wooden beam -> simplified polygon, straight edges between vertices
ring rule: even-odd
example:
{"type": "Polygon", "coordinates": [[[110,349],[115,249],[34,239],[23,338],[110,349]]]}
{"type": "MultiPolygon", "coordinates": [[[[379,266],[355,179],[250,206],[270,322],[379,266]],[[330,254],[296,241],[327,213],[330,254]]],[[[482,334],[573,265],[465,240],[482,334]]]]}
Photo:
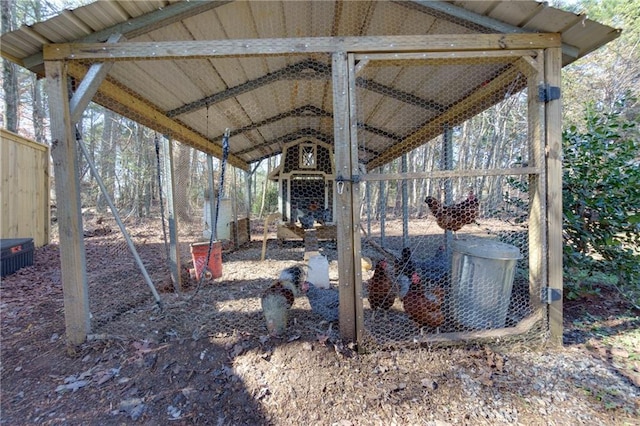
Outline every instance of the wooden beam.
{"type": "MultiPolygon", "coordinates": [[[[302,138],[313,138],[325,143],[331,144],[330,136],[320,131],[313,128],[303,128],[291,133],[284,135],[272,140],[266,141],[260,144],[239,152],[239,154],[248,153],[257,149],[267,147],[276,144],[286,144],[302,138]]],[[[270,156],[281,151],[274,151],[267,156],[270,156]]]]}
{"type": "Polygon", "coordinates": [[[437,179],[459,177],[505,176],[514,175],[526,175],[541,174],[544,170],[540,167],[515,167],[517,168],[495,169],[483,169],[461,170],[437,170],[426,172],[388,173],[390,174],[370,173],[361,176],[361,181],[388,181],[410,179],[437,179]]]}
{"type": "Polygon", "coordinates": [[[251,91],[269,84],[289,78],[306,79],[328,79],[330,76],[330,68],[324,64],[314,60],[306,60],[293,64],[228,89],[203,98],[167,112],[167,116],[172,117],[179,115],[188,113],[251,91]],[[308,70],[314,71],[308,74],[308,70]]]}
{"type": "MultiPolygon", "coordinates": [[[[347,210],[350,215],[351,239],[354,248],[346,254],[351,256],[348,267],[352,271],[353,281],[352,287],[353,293],[356,335],[356,341],[359,351],[362,351],[365,334],[364,312],[362,294],[362,267],[360,221],[361,195],[360,190],[361,186],[357,181],[349,182],[350,190],[350,198],[347,210]]],[[[356,90],[357,84],[355,58],[355,54],[347,54],[348,90],[339,92],[334,89],[334,97],[337,95],[347,99],[349,107],[349,117],[347,130],[350,134],[348,139],[344,139],[348,145],[348,160],[350,167],[349,180],[360,176],[359,159],[358,129],[357,124],[358,116],[356,90]]],[[[342,126],[342,122],[337,123],[342,126]]]]}
{"type": "MultiPolygon", "coordinates": [[[[548,286],[562,293],[563,289],[563,247],[562,226],[563,222],[562,187],[562,112],[561,98],[546,103],[545,113],[546,129],[547,171],[547,210],[548,232],[548,269],[549,279],[548,286]]],[[[562,52],[558,47],[545,50],[545,83],[560,88],[561,82],[562,52]]],[[[563,306],[562,296],[560,299],[552,302],[549,306],[549,324],[552,342],[561,347],[563,340],[563,306]]]]}
{"type": "MultiPolygon", "coordinates": [[[[333,114],[320,108],[310,105],[304,105],[304,106],[280,113],[276,115],[240,128],[235,129],[229,133],[232,136],[243,133],[243,132],[257,129],[263,126],[275,123],[289,117],[319,117],[332,118],[333,114]]],[[[252,151],[253,147],[249,150],[245,150],[237,152],[238,156],[246,152],[252,151]]],[[[219,135],[213,138],[215,139],[221,139],[223,135],[219,135]]],[[[330,137],[326,136],[325,139],[328,141],[330,137]]],[[[266,142],[267,146],[273,142],[266,142]]],[[[310,129],[314,132],[317,132],[317,130],[310,129]]]]}
{"type": "MultiPolygon", "coordinates": [[[[123,89],[109,80],[104,80],[97,92],[99,96],[94,101],[119,114],[129,117],[136,117],[137,122],[189,145],[203,152],[214,156],[222,159],[222,146],[212,142],[180,123],[168,117],[160,110],[146,101],[123,89]]],[[[87,68],[75,62],[68,62],[69,75],[82,80],[87,72],[87,68]]],[[[248,171],[248,164],[234,154],[230,154],[228,160],[230,165],[248,171]]]]}
{"type": "Polygon", "coordinates": [[[430,61],[439,62],[446,58],[448,64],[453,64],[462,65],[466,64],[470,65],[490,63],[500,63],[511,62],[508,58],[537,55],[540,51],[532,50],[507,50],[485,51],[480,52],[474,51],[454,51],[448,52],[444,51],[432,52],[385,53],[370,53],[356,54],[356,59],[361,61],[358,64],[358,73],[369,61],[388,60],[398,61],[411,60],[419,60],[427,63],[430,61]]]}
{"type": "Polygon", "coordinates": [[[50,107],[51,127],[51,153],[53,161],[56,184],[57,212],[59,229],[61,276],[63,291],[65,323],[67,340],[71,345],[80,345],[85,341],[90,331],[89,303],[85,253],[80,198],[80,191],[76,142],[69,110],[69,101],[66,69],[63,62],[59,61],[50,62],[46,61],[45,66],[50,107]]]}
{"type": "Polygon", "coordinates": [[[536,33],[532,34],[485,34],[451,35],[383,36],[357,37],[317,37],[295,38],[215,40],[197,40],[162,42],[130,42],[107,45],[100,43],[74,43],[52,44],[43,46],[44,60],[110,60],[117,59],[164,60],[173,58],[284,54],[303,53],[352,52],[356,53],[377,52],[465,51],[539,49],[560,46],[561,38],[559,34],[551,33],[536,33]]]}
{"type": "MultiPolygon", "coordinates": [[[[169,111],[165,114],[170,118],[189,113],[257,89],[266,85],[286,79],[297,80],[329,79],[331,75],[330,66],[314,60],[304,60],[225,90],[189,103],[169,111]]],[[[359,76],[356,80],[357,86],[388,97],[423,108],[442,112],[445,107],[431,100],[418,97],[410,93],[363,78],[359,76]]],[[[478,62],[478,54],[474,52],[461,52],[469,54],[478,62]]],[[[504,58],[493,58],[494,62],[500,61],[504,63],[504,58]]],[[[471,59],[463,58],[462,62],[473,63],[471,59]]],[[[479,60],[487,61],[486,54],[479,60]]],[[[452,54],[442,54],[441,58],[452,54]]],[[[390,59],[390,55],[386,54],[386,59],[390,59]]],[[[396,61],[398,55],[394,55],[396,61]]],[[[515,52],[511,52],[514,57],[515,52]]]]}
{"type": "MultiPolygon", "coordinates": [[[[78,88],[74,94],[70,102],[70,111],[72,123],[77,123],[80,119],[82,114],[97,91],[100,85],[114,64],[112,60],[111,62],[106,62],[93,64],[81,82],[78,88]]],[[[122,39],[122,35],[118,34],[110,37],[107,42],[110,43],[116,43],[122,39]]]]}
{"type": "MultiPolygon", "coordinates": [[[[183,2],[176,2],[153,12],[148,13],[90,34],[75,41],[81,43],[100,43],[105,41],[113,34],[121,34],[125,37],[131,39],[147,33],[161,27],[166,26],[225,4],[231,1],[185,1],[183,2]]],[[[41,69],[43,62],[43,53],[39,52],[24,59],[23,66],[41,75],[41,69]]]]}

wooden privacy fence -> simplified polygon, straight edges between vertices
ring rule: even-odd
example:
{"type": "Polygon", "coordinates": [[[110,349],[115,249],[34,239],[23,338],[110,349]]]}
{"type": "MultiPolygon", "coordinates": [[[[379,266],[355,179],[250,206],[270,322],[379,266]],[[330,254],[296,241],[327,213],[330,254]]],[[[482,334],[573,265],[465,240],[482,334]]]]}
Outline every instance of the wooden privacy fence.
{"type": "Polygon", "coordinates": [[[1,191],[0,238],[32,238],[36,247],[40,247],[49,243],[50,220],[49,205],[49,147],[28,139],[4,129],[0,129],[1,140],[0,149],[0,161],[1,191]]]}

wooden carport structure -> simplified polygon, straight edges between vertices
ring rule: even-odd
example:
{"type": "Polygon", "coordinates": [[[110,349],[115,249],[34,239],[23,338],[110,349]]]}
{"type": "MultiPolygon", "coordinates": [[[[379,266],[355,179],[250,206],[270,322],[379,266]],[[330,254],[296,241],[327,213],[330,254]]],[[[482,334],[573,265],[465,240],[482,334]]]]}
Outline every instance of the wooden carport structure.
{"type": "MultiPolygon", "coordinates": [[[[618,36],[620,32],[582,17],[532,1],[409,1],[315,2],[259,1],[106,1],[88,5],[2,36],[2,56],[46,77],[48,84],[53,158],[56,183],[67,333],[70,343],[84,342],[90,328],[79,195],[74,125],[92,100],[153,129],[214,156],[221,156],[220,138],[226,128],[232,128],[229,164],[244,170],[261,159],[275,155],[302,130],[332,142],[335,155],[337,181],[344,189],[336,192],[340,277],[341,335],[355,341],[361,332],[362,315],[355,302],[361,286],[358,200],[361,162],[371,171],[441,134],[443,125],[455,125],[478,113],[483,104],[499,102],[512,89],[501,65],[492,64],[492,58],[512,57],[509,66],[534,70],[539,80],[527,90],[541,93],[535,104],[544,134],[538,135],[546,153],[545,163],[529,165],[525,172],[546,178],[538,182],[537,217],[549,221],[548,231],[537,242],[546,241],[548,258],[540,258],[547,288],[562,292],[561,105],[559,94],[561,68],[618,36]],[[364,81],[356,75],[371,60],[392,58],[414,61],[455,58],[464,66],[481,58],[487,66],[461,83],[453,73],[439,85],[452,90],[442,91],[425,77],[409,86],[399,77],[364,81]],[[380,98],[380,107],[407,110],[403,134],[389,130],[385,119],[372,114],[366,122],[357,121],[354,90],[362,86],[380,98]],[[357,143],[357,129],[368,131],[369,149],[362,149],[357,143]],[[426,106],[421,114],[409,113],[414,106],[426,106]],[[320,87],[305,91],[306,83],[320,87]],[[215,117],[210,127],[209,114],[215,117]]],[[[550,300],[549,318],[554,342],[562,342],[562,300],[550,300]]]]}

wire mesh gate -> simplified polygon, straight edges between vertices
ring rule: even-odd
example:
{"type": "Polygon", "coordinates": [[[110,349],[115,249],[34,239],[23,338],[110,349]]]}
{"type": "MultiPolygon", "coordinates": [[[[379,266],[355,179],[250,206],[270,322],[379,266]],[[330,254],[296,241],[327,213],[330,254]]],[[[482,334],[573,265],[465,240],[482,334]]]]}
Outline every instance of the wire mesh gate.
{"type": "Polygon", "coordinates": [[[545,179],[542,105],[537,86],[542,59],[539,52],[502,56],[501,52],[404,55],[359,55],[352,58],[351,78],[357,131],[351,133],[352,145],[357,143],[358,161],[368,172],[359,178],[365,183],[359,196],[362,207],[363,252],[368,245],[377,251],[375,271],[363,277],[362,288],[357,288],[355,312],[359,312],[358,340],[364,349],[413,343],[448,344],[458,341],[499,340],[538,340],[546,334],[546,311],[542,289],[546,280],[546,225],[544,185],[545,179]],[[455,102],[446,93],[454,88],[441,86],[442,79],[453,74],[461,85],[470,85],[465,80],[481,81],[482,88],[455,102]],[[377,129],[364,125],[375,115],[386,117],[384,129],[377,129]],[[398,90],[380,96],[377,85],[390,80],[398,90]],[[376,143],[381,135],[398,142],[390,150],[376,143]]]}

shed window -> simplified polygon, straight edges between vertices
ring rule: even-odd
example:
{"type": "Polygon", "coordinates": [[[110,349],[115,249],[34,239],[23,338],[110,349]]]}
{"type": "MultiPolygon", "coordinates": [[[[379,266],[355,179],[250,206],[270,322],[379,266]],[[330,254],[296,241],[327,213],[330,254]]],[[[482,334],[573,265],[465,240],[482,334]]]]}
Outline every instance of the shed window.
{"type": "Polygon", "coordinates": [[[315,169],[317,164],[317,146],[313,144],[302,144],[300,150],[300,168],[315,169]]]}

